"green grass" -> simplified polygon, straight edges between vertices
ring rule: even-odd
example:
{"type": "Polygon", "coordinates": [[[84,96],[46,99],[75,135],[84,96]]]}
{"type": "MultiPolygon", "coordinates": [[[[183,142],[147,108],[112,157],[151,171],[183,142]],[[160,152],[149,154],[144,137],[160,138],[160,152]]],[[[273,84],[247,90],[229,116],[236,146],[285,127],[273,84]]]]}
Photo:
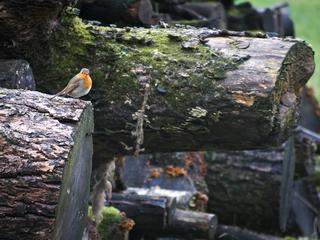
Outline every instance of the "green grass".
{"type": "Polygon", "coordinates": [[[239,3],[249,1],[255,6],[260,7],[271,6],[274,4],[285,2],[288,2],[290,7],[290,13],[295,25],[296,37],[301,38],[305,40],[312,45],[315,52],[316,69],[314,74],[309,82],[309,84],[315,88],[317,97],[320,101],[320,0],[290,0],[286,1],[276,0],[237,0],[234,2],[239,3]]]}

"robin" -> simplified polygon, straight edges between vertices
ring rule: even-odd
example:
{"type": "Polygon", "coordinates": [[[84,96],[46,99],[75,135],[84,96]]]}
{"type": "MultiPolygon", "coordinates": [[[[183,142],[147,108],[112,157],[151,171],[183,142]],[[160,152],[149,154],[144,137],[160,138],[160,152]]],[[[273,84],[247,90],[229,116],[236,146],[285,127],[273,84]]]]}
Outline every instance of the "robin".
{"type": "Polygon", "coordinates": [[[92,86],[92,80],[90,76],[89,75],[89,69],[85,68],[82,68],[80,72],[72,78],[64,89],[51,98],[52,99],[57,96],[70,96],[74,98],[79,98],[89,93],[90,90],[92,86]]]}

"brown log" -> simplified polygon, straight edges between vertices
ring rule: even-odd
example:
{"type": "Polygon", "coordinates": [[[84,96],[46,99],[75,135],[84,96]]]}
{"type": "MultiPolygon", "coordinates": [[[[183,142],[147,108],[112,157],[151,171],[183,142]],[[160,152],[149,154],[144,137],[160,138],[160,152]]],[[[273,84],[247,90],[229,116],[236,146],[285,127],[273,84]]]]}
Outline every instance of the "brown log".
{"type": "Polygon", "coordinates": [[[105,24],[118,24],[139,25],[148,26],[153,25],[158,23],[158,18],[156,17],[150,0],[100,0],[90,1],[82,0],[80,3],[80,16],[85,19],[90,20],[96,20],[101,22],[105,24]]]}
{"type": "Polygon", "coordinates": [[[15,89],[20,89],[35,90],[35,83],[32,70],[31,67],[27,61],[23,60],[1,60],[0,58],[0,87],[4,88],[15,89]]]}
{"type": "MultiPolygon", "coordinates": [[[[165,152],[223,148],[234,149],[263,148],[280,144],[287,138],[296,122],[296,107],[299,100],[298,91],[306,82],[314,70],[313,51],[305,42],[293,40],[270,39],[261,34],[243,33],[187,28],[122,29],[110,27],[101,27],[83,24],[80,19],[70,13],[65,13],[61,25],[57,24],[55,34],[46,44],[49,50],[43,53],[43,45],[32,47],[34,43],[25,44],[38,84],[43,90],[56,92],[83,66],[89,67],[92,71],[94,86],[91,97],[96,107],[95,161],[105,161],[112,154],[130,154],[136,151],[137,142],[144,140],[141,147],[151,152],[165,152]],[[148,95],[142,116],[141,109],[146,95],[148,95]]],[[[3,9],[7,12],[6,21],[0,27],[0,32],[8,33],[4,29],[9,27],[14,34],[16,29],[10,23],[20,21],[13,5],[5,2],[3,9]]],[[[6,56],[23,55],[20,45],[15,45],[14,51],[7,46],[0,46],[1,54],[6,56]]],[[[46,11],[48,6],[37,0],[38,11],[46,11]]],[[[36,29],[30,28],[30,39],[34,38],[36,29]]],[[[28,13],[25,18],[35,19],[28,13]]],[[[64,1],[51,1],[56,3],[64,1]]]]}
{"type": "Polygon", "coordinates": [[[217,238],[223,238],[223,237],[240,240],[281,240],[281,238],[275,236],[267,235],[261,233],[253,232],[249,230],[240,228],[235,226],[219,225],[218,224],[217,234],[217,238]]]}
{"type": "Polygon", "coordinates": [[[217,219],[214,214],[210,214],[177,209],[176,200],[170,196],[148,195],[142,195],[132,194],[134,193],[129,191],[122,194],[113,194],[111,202],[112,205],[125,212],[128,217],[133,219],[135,223],[134,230],[129,234],[134,236],[133,239],[138,239],[142,236],[154,237],[161,236],[176,236],[185,237],[213,239],[217,228],[217,219]]]}
{"type": "Polygon", "coordinates": [[[121,211],[125,212],[127,217],[132,218],[136,224],[135,229],[148,229],[148,231],[160,231],[167,227],[167,219],[168,215],[172,215],[175,208],[175,200],[165,197],[160,197],[150,196],[131,194],[126,193],[124,194],[114,193],[110,202],[111,205],[115,207],[121,211]]]}
{"type": "Polygon", "coordinates": [[[213,214],[209,214],[201,212],[188,211],[184,210],[176,209],[171,219],[169,219],[169,227],[168,231],[171,235],[188,237],[191,239],[196,239],[201,238],[211,240],[215,238],[217,227],[217,217],[213,214]]]}
{"type": "Polygon", "coordinates": [[[171,23],[178,24],[182,24],[194,26],[198,27],[202,27],[222,29],[226,29],[227,24],[226,13],[225,9],[220,2],[190,2],[180,5],[178,5],[173,8],[175,12],[172,14],[177,14],[177,16],[172,16],[175,20],[171,23]]]}
{"type": "Polygon", "coordinates": [[[43,240],[48,239],[81,239],[84,227],[87,210],[87,203],[89,195],[89,182],[91,171],[93,119],[92,107],[89,102],[58,97],[51,101],[48,95],[37,92],[5,89],[0,88],[0,219],[0,239],[12,240],[23,239],[43,240]]]}
{"type": "Polygon", "coordinates": [[[153,197],[167,197],[174,198],[176,203],[175,202],[176,207],[180,208],[181,209],[188,209],[194,195],[194,192],[186,191],[172,190],[164,189],[156,187],[150,188],[135,188],[129,187],[122,193],[128,195],[132,195],[146,196],[153,197]]]}
{"type": "Polygon", "coordinates": [[[307,169],[314,169],[314,157],[315,151],[313,142],[303,137],[298,136],[295,142],[295,170],[292,172],[292,165],[288,164],[287,153],[283,147],[272,150],[232,151],[208,153],[206,157],[208,165],[208,172],[206,178],[209,191],[209,200],[208,205],[209,211],[213,212],[219,216],[220,223],[224,224],[235,225],[257,231],[265,232],[267,228],[269,233],[276,233],[280,231],[280,227],[286,227],[287,232],[292,232],[297,233],[297,229],[293,227],[295,221],[290,214],[292,211],[293,191],[292,181],[299,177],[303,177],[307,175],[307,169]]]}

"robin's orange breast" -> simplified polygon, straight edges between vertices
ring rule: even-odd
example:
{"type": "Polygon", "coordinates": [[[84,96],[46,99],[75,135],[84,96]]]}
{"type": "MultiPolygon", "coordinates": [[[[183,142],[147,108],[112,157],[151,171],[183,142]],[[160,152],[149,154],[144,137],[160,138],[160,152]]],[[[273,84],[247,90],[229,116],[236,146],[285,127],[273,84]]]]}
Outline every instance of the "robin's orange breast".
{"type": "Polygon", "coordinates": [[[90,76],[85,74],[82,74],[84,75],[80,78],[84,80],[83,85],[84,88],[86,89],[91,88],[92,84],[92,80],[90,76]]]}

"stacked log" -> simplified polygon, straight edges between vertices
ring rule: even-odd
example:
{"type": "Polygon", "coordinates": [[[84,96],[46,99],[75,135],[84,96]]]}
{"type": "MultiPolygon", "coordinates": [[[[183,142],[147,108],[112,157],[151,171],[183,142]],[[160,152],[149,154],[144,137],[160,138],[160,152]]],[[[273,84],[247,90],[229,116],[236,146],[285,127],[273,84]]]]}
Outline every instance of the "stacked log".
{"type": "MultiPolygon", "coordinates": [[[[296,107],[299,99],[298,92],[310,77],[314,69],[313,51],[305,42],[294,40],[271,39],[262,34],[240,33],[203,29],[183,28],[161,28],[147,29],[102,27],[85,24],[69,10],[63,14],[61,24],[56,26],[54,33],[46,43],[48,51],[44,54],[31,40],[41,38],[30,25],[18,17],[19,10],[23,5],[17,6],[6,0],[3,9],[7,12],[5,20],[0,26],[0,31],[4,37],[17,41],[21,41],[21,33],[16,31],[12,24],[25,27],[31,33],[23,48],[19,45],[9,46],[1,45],[2,55],[16,57],[23,55],[27,51],[39,88],[56,92],[84,65],[93,70],[94,87],[91,97],[95,106],[96,131],[95,138],[95,161],[103,161],[115,154],[132,154],[137,142],[145,141],[142,147],[151,152],[164,152],[222,148],[237,149],[265,147],[278,145],[286,139],[296,121],[296,107]],[[143,108],[143,98],[147,94],[148,98],[143,108]],[[141,109],[145,109],[143,114],[139,113],[141,109]]],[[[28,8],[33,9],[24,16],[32,18],[34,11],[51,11],[52,5],[39,1],[35,1],[28,8]]],[[[45,19],[41,15],[38,20],[43,29],[50,27],[47,15],[45,19]]],[[[50,0],[55,4],[66,4],[61,0],[50,0]]],[[[52,11],[57,12],[60,7],[52,11]]]]}
{"type": "Polygon", "coordinates": [[[159,18],[156,15],[153,10],[152,5],[150,0],[82,0],[79,5],[80,11],[80,16],[85,19],[99,21],[105,24],[124,23],[127,25],[133,25],[148,26],[157,24],[159,22],[159,18]]]}
{"type": "Polygon", "coordinates": [[[82,101],[57,97],[51,101],[48,95],[30,91],[0,89],[0,203],[0,239],[14,240],[21,239],[81,239],[85,223],[89,193],[89,182],[91,171],[92,145],[93,117],[92,108],[90,103],[82,101]]]}
{"type": "MultiPolygon", "coordinates": [[[[292,213],[296,210],[292,205],[297,201],[295,198],[296,190],[294,186],[298,180],[304,178],[314,170],[315,152],[314,141],[308,139],[306,136],[298,135],[295,140],[293,160],[288,153],[288,147],[283,146],[276,149],[270,150],[235,151],[213,152],[207,153],[206,158],[208,165],[208,173],[206,177],[206,181],[209,189],[209,198],[208,207],[210,212],[216,213],[219,217],[220,223],[225,224],[234,225],[258,231],[265,231],[266,229],[271,233],[275,233],[280,232],[280,230],[298,234],[301,234],[302,229],[296,228],[297,220],[292,213]]],[[[310,192],[303,195],[305,199],[312,199],[319,204],[319,199],[314,192],[310,192]]]]}
{"type": "Polygon", "coordinates": [[[27,61],[19,59],[20,60],[1,60],[0,58],[0,87],[4,88],[15,89],[22,89],[35,90],[35,83],[32,70],[30,65],[27,61]]]}
{"type": "Polygon", "coordinates": [[[130,235],[131,239],[152,238],[159,236],[181,237],[190,238],[214,239],[217,228],[217,215],[178,209],[177,210],[175,198],[148,195],[139,195],[128,192],[126,193],[118,194],[114,194],[111,201],[112,205],[125,212],[127,216],[133,219],[136,225],[130,235]]]}

